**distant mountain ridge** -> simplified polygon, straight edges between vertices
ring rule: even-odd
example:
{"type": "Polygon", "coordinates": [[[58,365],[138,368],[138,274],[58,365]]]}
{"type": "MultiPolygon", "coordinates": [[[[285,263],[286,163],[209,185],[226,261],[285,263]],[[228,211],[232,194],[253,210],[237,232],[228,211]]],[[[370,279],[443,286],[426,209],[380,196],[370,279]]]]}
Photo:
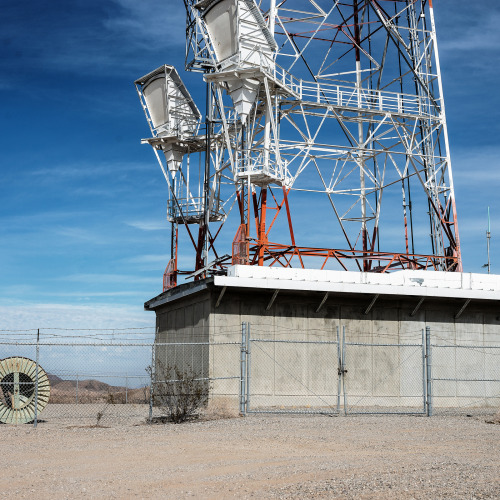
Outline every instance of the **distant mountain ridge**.
{"type": "Polygon", "coordinates": [[[54,374],[49,373],[48,376],[51,386],[49,403],[64,404],[77,403],[99,403],[104,402],[114,404],[132,403],[137,404],[144,404],[149,402],[149,386],[136,389],[128,389],[124,386],[115,386],[93,379],[89,379],[77,380],[66,380],[54,374]]]}

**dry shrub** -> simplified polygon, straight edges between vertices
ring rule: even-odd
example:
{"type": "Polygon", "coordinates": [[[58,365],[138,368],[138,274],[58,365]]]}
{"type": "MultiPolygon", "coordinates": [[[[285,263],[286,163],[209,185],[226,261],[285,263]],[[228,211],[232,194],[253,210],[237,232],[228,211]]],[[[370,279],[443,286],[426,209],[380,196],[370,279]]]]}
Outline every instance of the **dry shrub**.
{"type": "Polygon", "coordinates": [[[500,419],[499,419],[495,417],[495,419],[491,420],[486,420],[485,422],[489,424],[493,424],[500,425],[500,419]]]}
{"type": "Polygon", "coordinates": [[[153,403],[162,410],[164,418],[159,421],[169,421],[175,423],[181,423],[189,420],[193,420],[200,417],[202,409],[207,406],[210,388],[207,380],[203,379],[188,366],[181,368],[175,366],[171,367],[169,366],[165,367],[159,362],[159,369],[155,375],[160,375],[160,381],[155,382],[153,394],[153,403]]]}
{"type": "Polygon", "coordinates": [[[486,420],[486,423],[495,424],[496,424],[500,425],[500,411],[498,411],[494,417],[490,420],[486,420]]]}

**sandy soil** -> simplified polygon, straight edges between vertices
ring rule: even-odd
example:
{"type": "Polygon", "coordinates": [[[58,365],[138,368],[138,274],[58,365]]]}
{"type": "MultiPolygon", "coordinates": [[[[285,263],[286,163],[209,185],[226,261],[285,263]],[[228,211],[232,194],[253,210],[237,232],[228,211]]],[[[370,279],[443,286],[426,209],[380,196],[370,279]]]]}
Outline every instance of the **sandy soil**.
{"type": "Polygon", "coordinates": [[[484,417],[449,417],[371,416],[353,417],[252,415],[245,418],[224,419],[175,425],[113,424],[108,428],[40,424],[36,430],[29,426],[0,426],[0,499],[35,498],[47,499],[80,498],[346,498],[366,499],[453,498],[461,499],[500,498],[500,425],[486,423],[484,417]]]}

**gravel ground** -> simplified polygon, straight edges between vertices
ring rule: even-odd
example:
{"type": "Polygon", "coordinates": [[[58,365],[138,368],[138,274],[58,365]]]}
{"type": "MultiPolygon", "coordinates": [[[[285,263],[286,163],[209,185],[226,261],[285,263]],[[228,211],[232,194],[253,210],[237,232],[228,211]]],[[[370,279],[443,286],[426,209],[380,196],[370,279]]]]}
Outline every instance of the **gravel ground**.
{"type": "Polygon", "coordinates": [[[280,498],[411,499],[465,499],[500,498],[500,425],[486,423],[484,417],[449,416],[432,418],[405,416],[359,416],[353,417],[252,415],[245,418],[222,419],[178,425],[112,424],[106,428],[62,424],[58,426],[40,424],[36,430],[29,426],[0,426],[0,499],[41,498],[59,499],[70,498],[280,498]]]}

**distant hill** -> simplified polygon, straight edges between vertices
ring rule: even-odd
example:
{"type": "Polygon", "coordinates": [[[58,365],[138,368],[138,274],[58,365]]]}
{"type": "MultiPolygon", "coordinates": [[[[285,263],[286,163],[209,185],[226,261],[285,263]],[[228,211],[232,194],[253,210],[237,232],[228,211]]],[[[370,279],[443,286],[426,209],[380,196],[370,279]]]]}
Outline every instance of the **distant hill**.
{"type": "Polygon", "coordinates": [[[64,379],[62,379],[56,375],[48,373],[47,374],[47,375],[51,384],[51,386],[55,385],[63,380],[64,379]]]}
{"type": "Polygon", "coordinates": [[[82,404],[89,403],[102,403],[121,404],[125,403],[144,404],[149,402],[149,386],[136,389],[127,389],[123,386],[113,386],[97,380],[92,379],[78,380],[78,391],[76,380],[66,380],[54,374],[48,374],[51,387],[49,403],[64,404],[76,403],[77,402],[82,404]]]}

